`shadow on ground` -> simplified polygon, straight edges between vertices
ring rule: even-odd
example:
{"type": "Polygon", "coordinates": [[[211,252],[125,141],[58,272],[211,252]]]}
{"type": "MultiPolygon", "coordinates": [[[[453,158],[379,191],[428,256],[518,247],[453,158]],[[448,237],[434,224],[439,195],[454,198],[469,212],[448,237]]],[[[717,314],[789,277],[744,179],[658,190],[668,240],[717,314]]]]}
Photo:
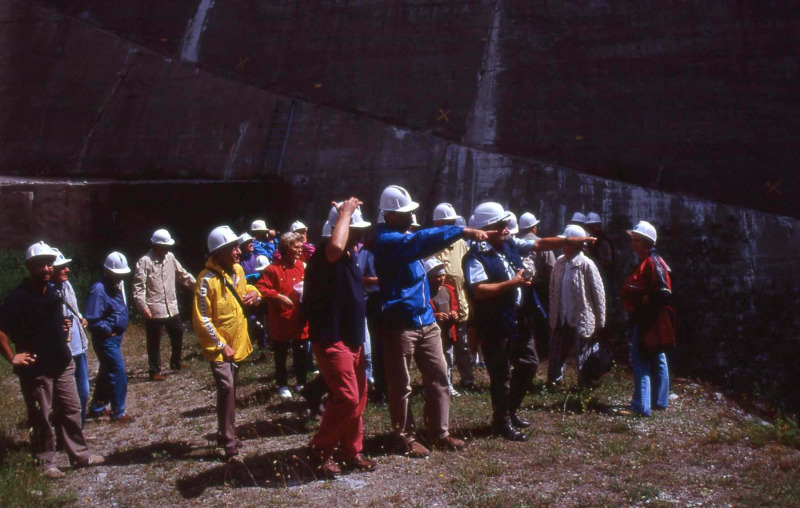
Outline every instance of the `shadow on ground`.
{"type": "Polygon", "coordinates": [[[135,464],[145,464],[175,460],[196,460],[205,458],[210,459],[218,458],[213,452],[213,448],[205,446],[199,447],[194,447],[190,443],[183,441],[172,442],[166,441],[145,446],[132,448],[124,451],[113,452],[105,456],[106,460],[106,465],[113,466],[121,466],[135,464]],[[199,455],[195,452],[199,450],[203,450],[207,452],[199,455]]]}
{"type": "Polygon", "coordinates": [[[265,453],[248,457],[242,460],[233,461],[210,469],[199,474],[181,478],[176,483],[178,491],[184,498],[189,499],[197,498],[208,488],[224,486],[231,488],[260,487],[265,488],[285,488],[304,484],[323,479],[316,475],[307,455],[307,449],[303,447],[265,453]]]}

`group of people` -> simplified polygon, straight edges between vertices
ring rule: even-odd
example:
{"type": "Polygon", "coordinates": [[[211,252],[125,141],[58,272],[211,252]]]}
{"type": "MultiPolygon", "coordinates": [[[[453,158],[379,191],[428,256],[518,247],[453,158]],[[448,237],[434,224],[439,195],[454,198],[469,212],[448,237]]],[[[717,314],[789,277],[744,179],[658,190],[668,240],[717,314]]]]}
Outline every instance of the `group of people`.
{"type": "MultiPolygon", "coordinates": [[[[536,341],[548,341],[548,385],[564,384],[564,365],[573,351],[581,386],[599,381],[585,366],[596,353],[606,320],[609,278],[614,262],[614,249],[602,232],[600,216],[576,213],[561,235],[540,239],[537,218],[527,211],[518,218],[495,202],[481,203],[467,221],[447,202],[435,207],[432,228],[419,229],[414,212],[419,206],[404,188],[391,184],[380,195],[377,227],[363,218],[358,197],[333,203],[316,247],[308,242],[306,225],[298,221],[280,236],[262,220],[253,221],[247,233],[237,234],[228,226],[215,227],[207,237],[208,258],[196,280],[169,252],[174,241],[165,229],[152,234],[150,251],[135,264],[133,302],[145,319],[149,374],[152,381],[161,381],[160,336],[165,327],[171,340],[170,367],[181,370],[182,328],[176,297],[176,281],[194,292],[192,322],[205,360],[209,363],[217,391],[218,443],[229,461],[239,454],[234,425],[238,364],[268,340],[274,355],[278,396],[291,397],[286,359],[291,349],[297,390],[317,406],[323,390],[328,393],[320,425],[309,444],[309,456],[319,474],[336,477],[344,469],[371,471],[377,463],[363,454],[363,415],[370,386],[379,399],[386,399],[398,451],[410,457],[427,457],[433,448],[459,450],[466,443],[449,433],[450,399],[459,395],[452,369],[459,371],[461,391],[475,391],[473,371],[481,356],[489,374],[493,433],[513,441],[526,441],[524,430],[531,425],[519,411],[540,365],[536,341]],[[412,360],[421,374],[425,397],[423,423],[418,429],[410,408],[412,360]],[[308,380],[315,359],[320,376],[308,380]]],[[[55,446],[48,418],[50,410],[72,462],[78,466],[101,463],[102,457],[88,455],[81,429],[83,418],[107,414],[112,422],[132,422],[125,409],[126,375],[119,347],[129,320],[123,278],[131,272],[124,255],[115,251],[104,261],[104,278],[93,286],[82,315],[67,276],[69,260],[41,241],[28,249],[26,263],[30,276],[0,305],[0,350],[18,373],[33,432],[34,452],[48,476],[64,475],[52,466],[55,446]],[[92,404],[88,403],[87,335],[88,328],[100,365],[92,404]]],[[[669,380],[665,354],[638,346],[637,338],[650,335],[657,309],[669,308],[671,293],[670,269],[655,252],[656,228],[643,220],[628,232],[641,264],[622,287],[622,302],[635,326],[631,353],[635,384],[631,411],[643,415],[667,406],[669,380]]]]}

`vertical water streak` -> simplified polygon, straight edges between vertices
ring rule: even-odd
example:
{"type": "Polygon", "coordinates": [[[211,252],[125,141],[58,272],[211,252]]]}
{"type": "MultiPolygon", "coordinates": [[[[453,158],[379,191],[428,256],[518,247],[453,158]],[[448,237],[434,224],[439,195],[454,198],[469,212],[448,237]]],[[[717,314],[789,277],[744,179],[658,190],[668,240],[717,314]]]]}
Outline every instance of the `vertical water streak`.
{"type": "Polygon", "coordinates": [[[226,163],[223,178],[225,180],[229,180],[233,175],[235,162],[240,148],[244,138],[245,137],[249,127],[249,121],[244,121],[239,128],[239,135],[237,140],[231,148],[229,152],[229,156],[226,163]]]}
{"type": "Polygon", "coordinates": [[[207,15],[208,10],[214,6],[214,0],[201,0],[194,17],[189,21],[181,46],[181,61],[198,62],[200,37],[205,28],[207,15]]]}
{"type": "Polygon", "coordinates": [[[491,26],[485,50],[482,69],[478,77],[478,88],[474,104],[469,116],[463,141],[466,145],[482,148],[492,148],[495,144],[497,132],[497,75],[503,70],[500,40],[502,13],[501,0],[497,0],[494,5],[491,26]]]}

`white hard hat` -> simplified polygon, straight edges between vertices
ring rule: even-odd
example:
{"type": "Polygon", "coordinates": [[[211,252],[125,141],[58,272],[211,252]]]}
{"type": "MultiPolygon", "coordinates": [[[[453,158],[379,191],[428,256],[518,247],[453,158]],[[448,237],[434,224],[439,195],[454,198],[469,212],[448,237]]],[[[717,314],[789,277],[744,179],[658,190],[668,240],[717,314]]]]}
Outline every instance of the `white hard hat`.
{"type": "Polygon", "coordinates": [[[455,220],[455,225],[461,227],[467,227],[467,222],[462,216],[458,216],[455,220]]]}
{"type": "MultiPolygon", "coordinates": [[[[364,228],[368,227],[372,224],[364,219],[359,205],[353,212],[351,216],[350,227],[355,228],[364,228]]],[[[337,222],[339,218],[339,213],[336,207],[342,205],[342,202],[340,202],[330,208],[327,224],[329,224],[331,232],[337,222]]]]}
{"type": "Polygon", "coordinates": [[[245,232],[240,235],[237,239],[237,243],[239,246],[243,245],[248,242],[253,241],[254,239],[249,233],[245,232]]]}
{"type": "Polygon", "coordinates": [[[256,259],[256,265],[255,270],[260,272],[264,270],[269,266],[270,262],[267,256],[262,255],[258,255],[256,259]]]}
{"type": "Polygon", "coordinates": [[[215,228],[209,233],[207,241],[208,252],[211,254],[222,248],[238,242],[239,237],[227,226],[220,226],[215,228]]]}
{"type": "Polygon", "coordinates": [[[40,241],[28,247],[25,260],[27,261],[33,259],[33,258],[44,257],[52,258],[53,262],[57,258],[58,252],[42,241],[40,241]]]}
{"type": "Polygon", "coordinates": [[[330,238],[332,234],[332,227],[328,221],[327,222],[327,219],[322,228],[322,231],[320,236],[323,238],[330,238]]]}
{"type": "Polygon", "coordinates": [[[565,229],[563,234],[556,237],[561,238],[567,238],[582,237],[586,237],[587,235],[585,231],[582,227],[575,225],[568,225],[565,229]]]}
{"type": "Polygon", "coordinates": [[[416,214],[413,214],[412,212],[411,218],[412,216],[412,221],[411,226],[414,227],[420,227],[420,225],[417,221],[416,214]]]}
{"type": "Polygon", "coordinates": [[[385,222],[384,210],[380,210],[378,214],[376,222],[378,223],[376,224],[384,224],[385,222]]]}
{"type": "Polygon", "coordinates": [[[56,259],[53,264],[54,267],[57,267],[65,265],[72,261],[72,259],[66,258],[62,252],[58,249],[54,247],[50,248],[56,252],[56,259]]]}
{"type": "Polygon", "coordinates": [[[644,221],[640,221],[639,223],[634,226],[633,230],[628,230],[627,233],[631,235],[636,234],[640,235],[651,240],[655,244],[657,239],[657,235],[656,230],[654,226],[648,222],[644,221]]]}
{"type": "Polygon", "coordinates": [[[295,232],[299,230],[307,230],[308,228],[307,226],[300,221],[296,221],[291,224],[290,229],[291,232],[295,232]]]}
{"type": "Polygon", "coordinates": [[[423,263],[426,274],[430,274],[435,271],[437,275],[440,269],[443,273],[444,271],[445,263],[436,258],[432,257],[424,260],[423,263]]]}
{"type": "Polygon", "coordinates": [[[514,235],[519,233],[519,229],[516,216],[513,212],[509,212],[510,215],[508,219],[508,226],[509,234],[510,234],[514,235]]]}
{"type": "Polygon", "coordinates": [[[250,231],[263,231],[265,232],[269,230],[264,220],[255,220],[251,223],[250,227],[250,231]]]}
{"type": "Polygon", "coordinates": [[[407,190],[399,186],[391,185],[384,189],[380,197],[379,208],[384,211],[401,212],[410,212],[418,208],[419,204],[411,200],[410,195],[407,190]]]}
{"type": "Polygon", "coordinates": [[[519,221],[519,229],[525,230],[531,228],[535,226],[540,222],[533,214],[529,212],[525,212],[520,216],[519,221]]]}
{"type": "Polygon", "coordinates": [[[104,262],[104,268],[116,274],[124,275],[131,272],[126,257],[122,253],[114,251],[108,255],[104,262]]]}
{"type": "Polygon", "coordinates": [[[480,229],[508,219],[511,214],[503,209],[502,205],[494,202],[485,202],[476,207],[473,215],[474,219],[474,227],[480,229]]]}
{"type": "Polygon", "coordinates": [[[152,235],[150,240],[152,244],[157,245],[166,246],[170,246],[174,245],[175,241],[171,237],[170,233],[165,229],[160,229],[155,231],[152,235]]]}
{"type": "Polygon", "coordinates": [[[357,228],[366,228],[372,225],[371,223],[363,219],[363,215],[359,205],[354,211],[351,216],[351,220],[350,227],[357,228]]]}
{"type": "Polygon", "coordinates": [[[570,221],[571,222],[576,223],[585,224],[587,220],[586,216],[583,213],[579,212],[575,212],[572,217],[570,221]]]}
{"type": "Polygon", "coordinates": [[[587,219],[586,224],[601,224],[602,222],[600,215],[594,212],[590,212],[587,216],[587,219]]]}
{"type": "Polygon", "coordinates": [[[475,228],[475,218],[474,214],[470,216],[467,222],[468,227],[471,228],[475,228]]]}
{"type": "Polygon", "coordinates": [[[437,205],[433,212],[433,221],[448,220],[456,220],[462,218],[456,212],[453,206],[449,203],[442,203],[437,205]]]}

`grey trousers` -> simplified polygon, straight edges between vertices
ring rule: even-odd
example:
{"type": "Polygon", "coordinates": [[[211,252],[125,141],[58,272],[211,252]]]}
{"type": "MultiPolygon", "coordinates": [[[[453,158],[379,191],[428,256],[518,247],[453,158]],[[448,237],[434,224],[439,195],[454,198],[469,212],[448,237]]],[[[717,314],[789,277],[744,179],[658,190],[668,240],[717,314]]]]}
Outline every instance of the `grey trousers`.
{"type": "Polygon", "coordinates": [[[579,379],[585,363],[588,358],[592,346],[594,342],[592,337],[584,337],[578,334],[575,328],[568,325],[561,325],[551,331],[549,344],[548,383],[563,382],[564,368],[570,353],[574,351],[578,371],[579,379]]]}
{"type": "Polygon", "coordinates": [[[217,444],[225,449],[225,454],[230,456],[238,453],[236,442],[235,413],[235,405],[237,369],[232,362],[210,362],[211,368],[217,391],[217,413],[218,421],[217,444]]]}
{"type": "Polygon", "coordinates": [[[44,470],[54,467],[56,448],[55,435],[48,418],[52,411],[61,440],[72,464],[81,463],[89,459],[90,455],[82,429],[81,416],[81,407],[74,375],[74,363],[71,359],[69,365],[57,377],[19,375],[20,384],[27,411],[28,421],[33,430],[31,437],[32,450],[35,458],[39,460],[44,470]]]}
{"type": "Polygon", "coordinates": [[[394,329],[384,326],[380,331],[384,349],[384,358],[386,377],[388,388],[388,402],[391,421],[396,435],[407,442],[413,441],[414,423],[408,400],[412,390],[409,370],[412,358],[421,372],[425,393],[424,420],[429,439],[445,438],[448,434],[449,406],[450,404],[446,363],[442,349],[440,329],[436,323],[422,327],[413,329],[394,329]]]}
{"type": "Polygon", "coordinates": [[[468,341],[468,327],[466,322],[456,324],[456,341],[453,345],[453,362],[459,371],[460,377],[460,381],[462,385],[470,385],[474,383],[473,368],[472,360],[473,360],[468,341]]]}

